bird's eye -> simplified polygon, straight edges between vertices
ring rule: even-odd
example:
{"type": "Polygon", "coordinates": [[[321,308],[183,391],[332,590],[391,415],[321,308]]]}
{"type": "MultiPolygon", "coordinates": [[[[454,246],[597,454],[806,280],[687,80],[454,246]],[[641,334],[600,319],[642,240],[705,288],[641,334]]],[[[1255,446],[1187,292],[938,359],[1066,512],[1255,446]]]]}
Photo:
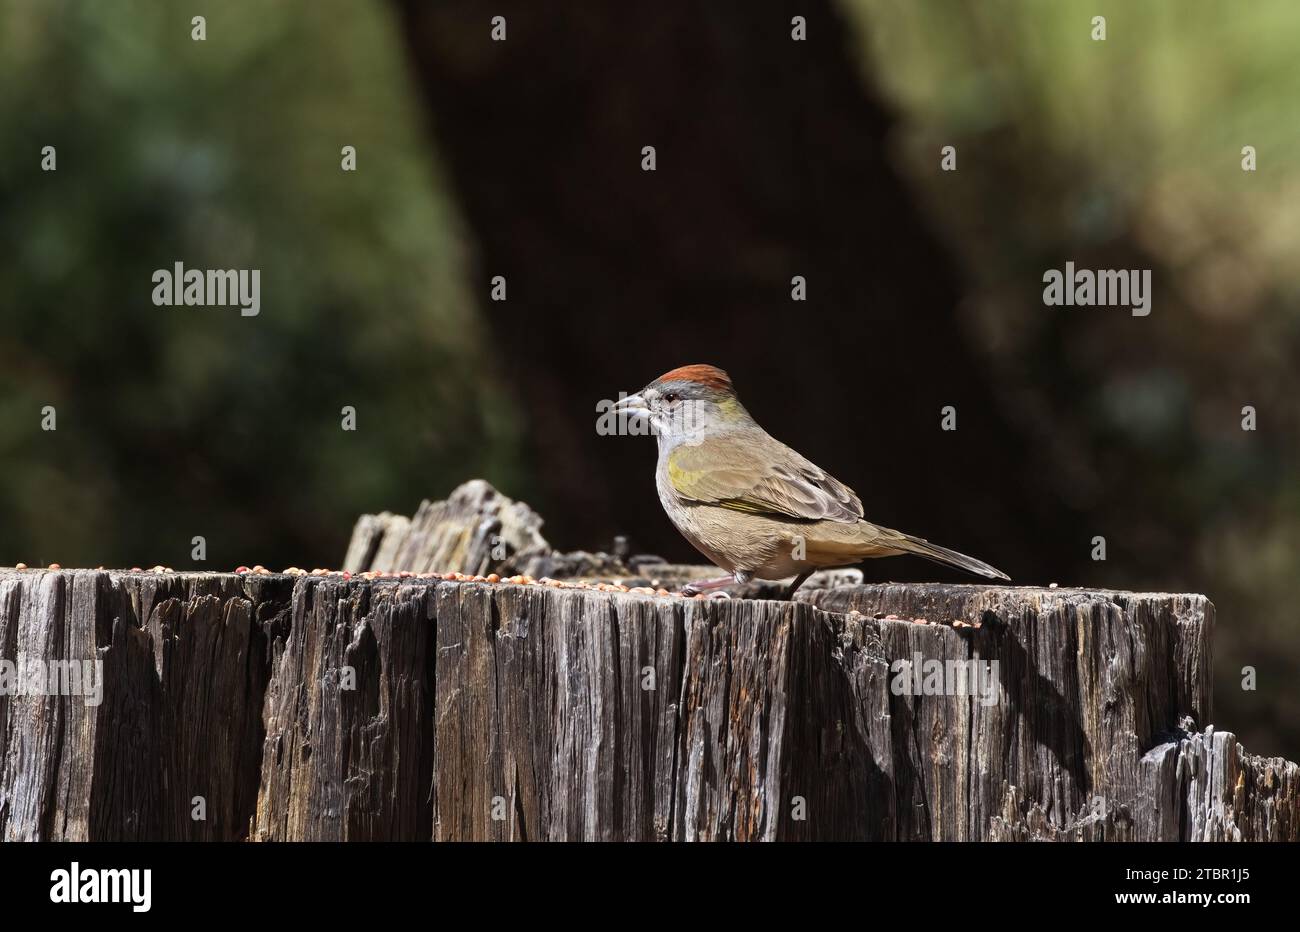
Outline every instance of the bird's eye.
{"type": "Polygon", "coordinates": [[[670,404],[674,403],[678,401],[680,397],[677,393],[671,392],[664,396],[665,401],[670,404]]]}

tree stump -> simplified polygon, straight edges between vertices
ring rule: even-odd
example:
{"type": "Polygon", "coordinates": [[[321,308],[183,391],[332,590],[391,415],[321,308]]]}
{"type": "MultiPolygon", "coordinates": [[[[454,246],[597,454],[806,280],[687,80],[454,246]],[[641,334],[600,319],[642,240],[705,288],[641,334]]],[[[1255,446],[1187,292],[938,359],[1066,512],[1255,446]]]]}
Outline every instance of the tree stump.
{"type": "Polygon", "coordinates": [[[1297,840],[1300,776],[1294,763],[1248,755],[1228,732],[1209,728],[1213,607],[1203,596],[949,585],[850,586],[810,592],[803,601],[685,599],[587,587],[406,578],[0,569],[0,656],[10,674],[0,704],[0,835],[6,839],[506,840],[569,839],[1297,840]],[[899,691],[900,663],[942,661],[997,661],[986,693],[899,691]],[[15,689],[15,671],[69,663],[100,661],[99,695],[44,695],[15,689]]]}

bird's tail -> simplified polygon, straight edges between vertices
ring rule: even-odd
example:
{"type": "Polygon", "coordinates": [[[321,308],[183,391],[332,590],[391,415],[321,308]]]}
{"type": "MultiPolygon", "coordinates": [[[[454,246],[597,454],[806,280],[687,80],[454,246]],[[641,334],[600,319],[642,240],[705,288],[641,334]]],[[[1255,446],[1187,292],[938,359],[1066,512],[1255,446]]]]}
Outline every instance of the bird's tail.
{"type": "Polygon", "coordinates": [[[937,563],[953,566],[985,577],[1010,581],[1010,577],[999,570],[975,558],[901,532],[894,532],[898,538],[889,540],[888,544],[898,551],[915,554],[937,563]]]}
{"type": "Polygon", "coordinates": [[[817,534],[808,540],[806,555],[811,563],[821,566],[840,566],[851,565],[864,559],[908,553],[918,555],[938,563],[956,567],[988,578],[1011,581],[1005,573],[979,560],[903,532],[878,526],[864,520],[852,524],[823,521],[816,524],[817,534]]]}

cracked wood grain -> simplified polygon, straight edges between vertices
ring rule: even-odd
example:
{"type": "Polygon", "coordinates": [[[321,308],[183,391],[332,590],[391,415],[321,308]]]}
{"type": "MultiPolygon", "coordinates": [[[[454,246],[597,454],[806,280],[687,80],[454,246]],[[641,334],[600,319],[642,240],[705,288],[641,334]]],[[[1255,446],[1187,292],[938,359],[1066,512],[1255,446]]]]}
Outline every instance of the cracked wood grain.
{"type": "Polygon", "coordinates": [[[841,586],[807,593],[801,602],[687,600],[584,589],[415,579],[0,570],[0,660],[102,661],[102,701],[8,692],[0,697],[0,836],[7,839],[806,840],[1296,840],[1300,776],[1294,763],[1251,755],[1211,721],[1212,605],[1201,596],[944,585],[841,586]],[[918,656],[927,660],[997,660],[997,697],[897,694],[896,664],[918,656]],[[204,798],[206,819],[193,819],[195,796],[204,798]]]}

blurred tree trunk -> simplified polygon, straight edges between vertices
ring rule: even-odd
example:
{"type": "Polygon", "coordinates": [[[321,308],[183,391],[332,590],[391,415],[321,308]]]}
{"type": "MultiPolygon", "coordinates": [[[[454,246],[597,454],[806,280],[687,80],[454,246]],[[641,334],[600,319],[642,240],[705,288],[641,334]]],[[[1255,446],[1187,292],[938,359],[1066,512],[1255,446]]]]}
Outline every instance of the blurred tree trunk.
{"type": "MultiPolygon", "coordinates": [[[[764,426],[859,491],[869,518],[977,554],[1022,580],[1060,572],[1087,550],[1060,527],[1071,522],[1025,440],[998,411],[989,373],[973,355],[955,313],[961,292],[952,260],[939,245],[887,155],[892,117],[863,87],[850,28],[825,0],[783,4],[647,2],[540,4],[398,1],[432,129],[475,239],[482,305],[528,425],[548,537],[562,546],[597,546],[624,531],[642,548],[684,557],[689,550],[661,514],[652,485],[653,441],[596,435],[596,405],[683,363],[711,362],[729,370],[746,405],[764,426]],[[508,279],[508,302],[488,301],[489,278],[508,279]],[[957,407],[958,431],[940,431],[941,407],[957,407]],[[807,302],[791,301],[791,277],[807,278],[807,302]],[[807,18],[807,42],[791,40],[793,15],[807,18]],[[507,41],[489,38],[495,14],[507,19],[507,41]],[[642,171],[642,147],[656,147],[657,171],[642,171]]],[[[894,578],[934,577],[932,567],[891,563],[879,573],[894,578]]]]}

